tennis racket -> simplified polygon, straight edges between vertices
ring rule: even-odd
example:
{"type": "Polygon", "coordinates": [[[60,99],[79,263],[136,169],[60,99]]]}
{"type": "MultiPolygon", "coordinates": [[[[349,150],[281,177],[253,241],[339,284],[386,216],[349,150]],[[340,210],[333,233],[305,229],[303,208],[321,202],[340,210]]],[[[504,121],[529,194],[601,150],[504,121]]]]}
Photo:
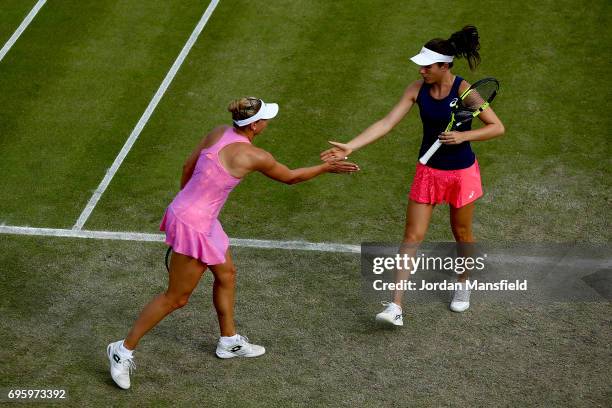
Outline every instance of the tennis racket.
{"type": "MultiPolygon", "coordinates": [[[[472,85],[457,98],[453,99],[450,104],[451,110],[451,119],[445,130],[447,132],[458,129],[465,123],[478,116],[481,112],[485,110],[496,96],[499,89],[499,82],[494,78],[485,78],[476,82],[472,85]]],[[[442,144],[438,138],[424,155],[418,160],[425,165],[442,144]]]]}

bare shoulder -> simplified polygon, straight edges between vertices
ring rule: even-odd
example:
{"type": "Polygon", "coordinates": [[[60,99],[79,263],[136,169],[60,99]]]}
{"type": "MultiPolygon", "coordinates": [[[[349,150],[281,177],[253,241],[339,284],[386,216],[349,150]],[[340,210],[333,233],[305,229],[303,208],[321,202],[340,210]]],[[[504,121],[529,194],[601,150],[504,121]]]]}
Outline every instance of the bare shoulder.
{"type": "Polygon", "coordinates": [[[230,127],[226,125],[222,125],[216,127],[204,136],[199,145],[200,148],[207,148],[213,145],[221,138],[223,133],[230,127]]]}
{"type": "Polygon", "coordinates": [[[416,80],[409,85],[404,92],[405,96],[409,97],[413,100],[417,100],[416,99],[421,88],[423,84],[423,80],[416,80]]]}
{"type": "Polygon", "coordinates": [[[244,144],[240,143],[245,146],[243,147],[243,151],[248,157],[248,158],[254,162],[260,163],[264,163],[274,161],[273,155],[267,151],[261,148],[248,144],[244,144]]]}
{"type": "Polygon", "coordinates": [[[419,90],[422,86],[424,82],[423,79],[422,79],[412,82],[409,86],[409,88],[413,88],[419,90]]]}
{"type": "Polygon", "coordinates": [[[221,125],[216,127],[209,133],[214,134],[224,133],[228,128],[229,130],[230,126],[228,125],[221,125]]]}
{"type": "Polygon", "coordinates": [[[230,126],[226,125],[221,125],[214,128],[208,133],[205,135],[204,140],[208,138],[222,135],[226,130],[230,128],[230,126]]]}
{"type": "Polygon", "coordinates": [[[224,147],[219,152],[219,159],[222,164],[230,173],[233,177],[241,178],[253,171],[264,170],[273,166],[275,161],[271,154],[264,150],[248,143],[237,142],[231,143],[224,147]]]}
{"type": "Polygon", "coordinates": [[[232,143],[222,149],[222,153],[226,151],[231,158],[232,161],[246,167],[250,167],[274,160],[273,156],[265,150],[248,143],[232,143]]]}
{"type": "Polygon", "coordinates": [[[272,154],[265,150],[255,146],[251,145],[244,144],[243,151],[242,149],[243,155],[244,165],[249,168],[253,170],[265,170],[273,167],[276,161],[272,154]]]}
{"type": "Polygon", "coordinates": [[[467,90],[472,85],[465,80],[462,80],[462,81],[459,86],[458,90],[459,94],[461,94],[467,90]]]}

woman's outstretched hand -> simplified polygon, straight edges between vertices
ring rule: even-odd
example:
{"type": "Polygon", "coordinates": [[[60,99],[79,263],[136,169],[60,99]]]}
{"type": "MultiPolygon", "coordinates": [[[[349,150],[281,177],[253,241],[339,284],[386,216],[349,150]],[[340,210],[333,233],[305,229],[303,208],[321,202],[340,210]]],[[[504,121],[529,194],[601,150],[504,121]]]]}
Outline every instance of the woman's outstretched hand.
{"type": "Polygon", "coordinates": [[[327,150],[321,153],[320,156],[321,160],[328,162],[342,160],[346,160],[351,152],[354,151],[346,144],[337,142],[329,141],[330,144],[334,146],[334,147],[327,150]]]}
{"type": "Polygon", "coordinates": [[[328,172],[333,173],[352,173],[356,172],[360,170],[357,164],[350,162],[342,160],[335,161],[327,161],[326,164],[328,167],[328,172]]]}

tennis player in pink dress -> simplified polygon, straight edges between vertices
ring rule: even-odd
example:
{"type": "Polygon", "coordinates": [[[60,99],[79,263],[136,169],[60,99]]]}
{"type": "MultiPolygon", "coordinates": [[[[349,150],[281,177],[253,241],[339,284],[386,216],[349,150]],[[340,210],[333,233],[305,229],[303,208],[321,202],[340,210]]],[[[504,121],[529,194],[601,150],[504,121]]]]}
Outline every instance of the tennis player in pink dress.
{"type": "MultiPolygon", "coordinates": [[[[410,256],[415,256],[417,247],[424,239],[435,205],[448,202],[450,209],[450,221],[452,232],[457,243],[466,245],[458,245],[458,249],[467,248],[475,241],[472,230],[472,223],[475,201],[482,196],[480,169],[470,142],[489,140],[504,134],[504,126],[490,106],[477,117],[484,125],[478,129],[471,129],[471,120],[458,131],[444,132],[451,117],[450,103],[470,87],[469,83],[451,72],[454,57],[465,57],[473,70],[480,61],[479,48],[479,36],[475,26],[467,26],[452,34],[449,39],[431,39],[411,60],[418,65],[422,79],[415,81],[408,86],[400,100],[386,116],[373,124],[348,143],[331,142],[334,147],[320,154],[323,160],[338,160],[386,135],[401,121],[414,105],[418,105],[423,126],[423,135],[419,157],[438,139],[442,142],[442,146],[425,165],[418,163],[409,196],[402,252],[410,256]]],[[[402,302],[403,290],[395,290],[392,302],[384,302],[386,308],[376,316],[376,320],[398,326],[403,325],[402,302]]],[[[458,276],[458,288],[449,306],[452,311],[463,312],[469,308],[469,291],[466,284],[467,273],[458,276]]],[[[396,276],[396,281],[410,278],[409,270],[400,270],[396,276]]]]}
{"type": "Polygon", "coordinates": [[[154,298],[142,311],[125,339],[111,343],[107,347],[111,376],[119,387],[125,389],[130,388],[130,370],[134,368],[133,351],[142,337],[166,316],[175,310],[186,305],[190,296],[206,269],[210,269],[214,275],[213,300],[218,317],[221,335],[215,353],[219,358],[256,357],[265,354],[264,347],[250,343],[246,337],[237,334],[234,321],[234,306],[236,271],[229,249],[229,240],[217,217],[230,193],[248,173],[258,171],[277,181],[289,184],[303,182],[325,173],[351,173],[359,170],[355,164],[340,160],[327,162],[316,166],[291,170],[275,160],[270,153],[252,145],[253,139],[267,128],[268,121],[277,115],[279,105],[265,102],[257,98],[247,97],[232,102],[227,109],[232,113],[233,127],[223,126],[214,129],[203,139],[190,156],[183,167],[180,191],[166,210],[159,229],[166,232],[166,243],[172,248],[168,289],[154,298]]]}

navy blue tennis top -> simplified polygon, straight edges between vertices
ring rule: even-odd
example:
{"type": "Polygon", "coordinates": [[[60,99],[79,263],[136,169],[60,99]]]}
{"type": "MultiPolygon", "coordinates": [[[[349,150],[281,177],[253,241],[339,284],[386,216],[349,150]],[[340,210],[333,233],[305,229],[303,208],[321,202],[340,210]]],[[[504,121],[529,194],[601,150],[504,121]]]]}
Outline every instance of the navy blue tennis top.
{"type": "MultiPolygon", "coordinates": [[[[450,104],[453,99],[459,97],[459,87],[463,80],[460,76],[456,76],[450,92],[446,98],[438,100],[433,98],[430,93],[431,85],[423,83],[416,100],[420,110],[420,115],[423,125],[423,137],[419,153],[419,157],[425,154],[429,148],[436,140],[439,134],[445,130],[451,118],[451,111],[450,104]]],[[[442,145],[427,163],[427,166],[438,169],[447,170],[452,170],[468,168],[475,162],[475,156],[472,150],[469,142],[464,142],[457,145],[442,145]]],[[[457,131],[465,131],[471,129],[472,122],[471,120],[461,125],[457,131]]]]}

